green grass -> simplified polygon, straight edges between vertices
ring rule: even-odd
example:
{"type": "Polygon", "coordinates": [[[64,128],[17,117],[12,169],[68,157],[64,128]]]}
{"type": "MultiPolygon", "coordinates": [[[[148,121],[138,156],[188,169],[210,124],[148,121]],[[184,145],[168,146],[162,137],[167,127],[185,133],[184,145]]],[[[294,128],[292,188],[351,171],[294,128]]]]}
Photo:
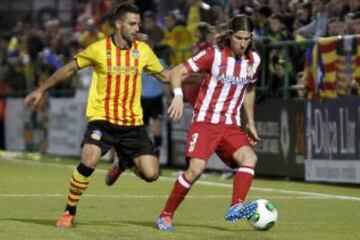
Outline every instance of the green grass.
{"type": "Polygon", "coordinates": [[[223,180],[217,175],[207,175],[193,187],[190,193],[177,212],[174,222],[174,233],[160,232],[154,228],[154,223],[164,204],[174,182],[173,171],[164,169],[162,178],[154,183],[145,183],[129,173],[122,176],[114,187],[106,187],[104,183],[105,169],[110,165],[103,162],[93,176],[88,190],[81,199],[78,209],[77,226],[70,229],[58,229],[53,224],[62,211],[65,204],[68,185],[73,168],[78,163],[73,160],[50,157],[40,158],[36,155],[22,154],[10,155],[2,152],[0,159],[0,239],[157,239],[177,239],[181,240],[218,239],[301,240],[307,239],[316,240],[360,239],[360,191],[358,186],[348,187],[332,185],[273,180],[255,180],[248,199],[267,198],[275,204],[279,213],[279,219],[274,228],[266,232],[253,230],[245,220],[230,224],[223,219],[231,198],[231,180],[223,180]]]}

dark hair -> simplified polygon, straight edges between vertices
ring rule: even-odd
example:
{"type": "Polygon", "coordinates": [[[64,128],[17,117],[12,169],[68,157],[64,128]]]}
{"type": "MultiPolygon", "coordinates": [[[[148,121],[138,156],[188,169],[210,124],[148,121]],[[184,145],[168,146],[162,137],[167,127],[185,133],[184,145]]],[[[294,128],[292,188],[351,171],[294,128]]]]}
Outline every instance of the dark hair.
{"type": "Polygon", "coordinates": [[[252,32],[253,30],[253,24],[249,16],[243,14],[239,14],[239,15],[234,16],[230,21],[228,25],[229,30],[230,30],[233,32],[241,31],[245,31],[252,32]]]}
{"type": "Polygon", "coordinates": [[[284,23],[284,19],[282,15],[283,14],[278,13],[274,13],[268,18],[274,20],[278,20],[279,22],[284,23]]]}
{"type": "Polygon", "coordinates": [[[205,22],[200,22],[197,27],[197,31],[198,30],[200,34],[199,41],[205,41],[208,34],[210,34],[213,30],[213,28],[209,23],[205,22]]]}
{"type": "Polygon", "coordinates": [[[113,21],[117,20],[117,19],[121,18],[127,13],[131,13],[140,14],[140,10],[139,9],[136,5],[128,3],[123,3],[118,6],[114,12],[113,17],[113,21]]]}
{"type": "Polygon", "coordinates": [[[238,31],[246,31],[252,33],[253,31],[253,24],[249,16],[243,14],[239,14],[239,15],[234,16],[229,22],[227,26],[227,30],[219,35],[216,40],[218,47],[222,49],[223,48],[230,45],[230,40],[229,35],[238,31]]]}
{"type": "Polygon", "coordinates": [[[260,14],[266,17],[267,17],[271,16],[272,12],[271,8],[269,6],[265,5],[262,5],[258,7],[255,11],[260,14]]]}
{"type": "Polygon", "coordinates": [[[153,19],[155,22],[156,18],[156,17],[153,11],[147,10],[149,11],[145,11],[143,14],[143,17],[144,19],[147,18],[153,19]]]}

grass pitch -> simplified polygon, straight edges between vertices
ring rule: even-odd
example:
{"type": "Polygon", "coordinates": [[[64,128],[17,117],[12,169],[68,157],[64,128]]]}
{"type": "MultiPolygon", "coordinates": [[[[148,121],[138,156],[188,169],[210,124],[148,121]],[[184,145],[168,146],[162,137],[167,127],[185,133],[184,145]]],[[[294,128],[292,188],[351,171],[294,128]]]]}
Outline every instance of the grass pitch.
{"type": "Polygon", "coordinates": [[[59,229],[54,226],[55,220],[62,212],[66,202],[68,185],[72,171],[77,162],[70,159],[59,159],[55,157],[40,157],[36,155],[2,153],[0,159],[0,239],[8,240],[17,239],[87,239],[152,239],[159,240],[164,239],[195,240],[208,239],[295,240],[330,240],[335,239],[356,240],[360,239],[360,193],[359,186],[336,186],[332,185],[255,179],[247,200],[266,198],[275,204],[279,213],[279,220],[270,231],[257,231],[252,229],[245,219],[234,223],[227,223],[224,219],[224,215],[229,205],[231,196],[231,180],[225,180],[216,175],[206,175],[193,186],[189,195],[178,210],[174,220],[174,232],[159,232],[155,227],[155,222],[173,185],[175,178],[172,170],[163,170],[163,176],[155,183],[146,183],[131,174],[123,174],[113,187],[105,186],[104,177],[109,164],[102,163],[93,175],[89,188],[81,199],[78,210],[76,227],[69,229],[59,229]]]}

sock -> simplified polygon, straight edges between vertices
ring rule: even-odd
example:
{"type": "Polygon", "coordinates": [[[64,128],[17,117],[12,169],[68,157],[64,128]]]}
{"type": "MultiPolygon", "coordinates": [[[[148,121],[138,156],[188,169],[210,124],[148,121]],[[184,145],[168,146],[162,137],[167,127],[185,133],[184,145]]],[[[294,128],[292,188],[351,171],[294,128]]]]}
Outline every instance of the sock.
{"type": "Polygon", "coordinates": [[[88,167],[81,163],[80,163],[76,169],[74,171],[70,182],[70,186],[68,195],[68,199],[65,211],[69,211],[70,215],[75,215],[76,213],[76,207],[82,194],[86,189],[89,183],[90,175],[93,173],[94,169],[88,167]]]}
{"type": "Polygon", "coordinates": [[[234,177],[233,178],[233,188],[232,201],[231,206],[235,205],[235,204],[244,202],[244,201],[251,186],[254,174],[254,169],[250,167],[242,166],[237,170],[237,171],[234,177]]]}
{"type": "Polygon", "coordinates": [[[180,175],[176,181],[167,201],[165,207],[160,215],[160,217],[170,217],[172,218],[175,213],[176,210],[181,203],[184,199],[189,191],[192,184],[189,180],[187,180],[184,174],[184,173],[180,175]]]}
{"type": "Polygon", "coordinates": [[[159,136],[154,136],[154,140],[155,152],[158,157],[160,156],[160,149],[162,145],[162,137],[161,135],[159,136]]]}

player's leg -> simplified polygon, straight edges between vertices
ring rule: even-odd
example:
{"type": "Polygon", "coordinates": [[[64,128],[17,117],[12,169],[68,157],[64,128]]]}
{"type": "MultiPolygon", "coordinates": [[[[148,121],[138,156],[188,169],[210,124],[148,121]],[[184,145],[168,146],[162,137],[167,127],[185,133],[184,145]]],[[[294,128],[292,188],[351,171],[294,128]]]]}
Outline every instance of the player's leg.
{"type": "Polygon", "coordinates": [[[160,149],[162,145],[162,117],[164,112],[163,101],[163,96],[161,95],[159,96],[151,99],[150,103],[152,104],[148,107],[148,113],[153,121],[152,122],[151,127],[153,134],[154,144],[155,148],[155,152],[158,157],[160,156],[160,149]]]}
{"type": "Polygon", "coordinates": [[[110,149],[112,142],[112,136],[108,132],[108,123],[101,121],[92,121],[94,122],[89,122],[81,144],[82,148],[81,161],[77,167],[74,171],[70,181],[69,193],[68,194],[68,199],[65,210],[56,223],[56,226],[61,227],[71,227],[73,224],[74,217],[76,213],[76,208],[81,196],[88,186],[90,177],[95,169],[100,160],[100,157],[104,154],[110,149]]]}
{"type": "Polygon", "coordinates": [[[257,208],[257,203],[252,201],[245,203],[246,197],[249,191],[253,180],[254,174],[254,170],[256,163],[257,159],[256,155],[250,146],[243,146],[238,149],[233,155],[233,159],[237,164],[239,166],[236,170],[236,172],[233,178],[233,189],[231,206],[225,216],[225,219],[230,222],[238,220],[244,217],[248,218],[253,215],[257,208]]]}
{"type": "MultiPolygon", "coordinates": [[[[149,137],[145,127],[141,126],[139,127],[131,127],[131,130],[127,130],[122,134],[118,143],[114,145],[116,152],[117,156],[119,156],[119,164],[117,169],[113,170],[110,169],[106,177],[106,179],[110,178],[111,174],[115,171],[120,168],[120,173],[128,169],[134,172],[138,176],[142,179],[148,182],[152,182],[158,179],[159,173],[159,162],[156,156],[154,146],[149,137]]],[[[119,175],[112,179],[111,185],[115,182],[119,175]]]]}
{"type": "Polygon", "coordinates": [[[190,160],[188,169],[178,177],[168,198],[166,204],[159,217],[156,224],[158,229],[166,231],[172,231],[173,229],[172,223],[172,219],[177,209],[182,202],[184,200],[190,189],[197,179],[199,179],[206,167],[207,161],[198,158],[194,158],[190,160]]]}
{"type": "Polygon", "coordinates": [[[226,138],[223,138],[216,152],[223,161],[229,166],[236,169],[233,179],[233,189],[231,205],[224,218],[228,221],[234,221],[242,218],[251,216],[256,209],[256,203],[254,202],[245,203],[245,200],[251,186],[253,179],[255,166],[257,161],[257,157],[246,135],[238,129],[229,128],[226,133],[226,138]]]}
{"type": "Polygon", "coordinates": [[[154,119],[153,120],[153,130],[154,140],[155,152],[158,157],[160,157],[160,151],[162,144],[162,119],[160,116],[154,119]]]}
{"type": "Polygon", "coordinates": [[[115,183],[118,178],[127,168],[124,164],[124,162],[119,155],[119,153],[118,155],[113,147],[110,151],[111,151],[111,155],[114,156],[111,158],[113,162],[111,167],[109,168],[106,176],[105,177],[105,182],[107,186],[111,186],[115,183]]]}
{"type": "Polygon", "coordinates": [[[254,170],[257,161],[257,157],[255,153],[252,148],[253,147],[247,146],[242,146],[233,154],[233,158],[239,167],[236,172],[233,179],[233,186],[234,186],[232,198],[232,205],[241,202],[245,201],[247,195],[252,183],[255,171],[254,170]]]}
{"type": "Polygon", "coordinates": [[[165,207],[161,213],[160,217],[157,221],[157,228],[161,230],[170,231],[172,230],[172,219],[178,207],[184,199],[193,183],[200,177],[207,165],[207,161],[215,150],[224,133],[224,128],[212,124],[200,123],[192,123],[187,137],[186,148],[186,157],[190,160],[188,169],[182,174],[177,179],[166,203],[165,207]]]}
{"type": "Polygon", "coordinates": [[[70,181],[70,185],[68,195],[68,200],[66,205],[65,210],[59,218],[56,223],[56,227],[69,227],[73,226],[74,222],[74,217],[76,213],[76,208],[81,196],[87,188],[89,183],[90,177],[95,169],[100,159],[101,155],[101,150],[98,146],[91,144],[85,144],[83,147],[81,161],[76,168],[73,173],[70,181]]]}
{"type": "Polygon", "coordinates": [[[135,166],[129,170],[133,171],[138,177],[148,182],[152,182],[157,180],[159,176],[159,161],[157,157],[153,155],[146,154],[137,157],[133,159],[135,166]]]}

